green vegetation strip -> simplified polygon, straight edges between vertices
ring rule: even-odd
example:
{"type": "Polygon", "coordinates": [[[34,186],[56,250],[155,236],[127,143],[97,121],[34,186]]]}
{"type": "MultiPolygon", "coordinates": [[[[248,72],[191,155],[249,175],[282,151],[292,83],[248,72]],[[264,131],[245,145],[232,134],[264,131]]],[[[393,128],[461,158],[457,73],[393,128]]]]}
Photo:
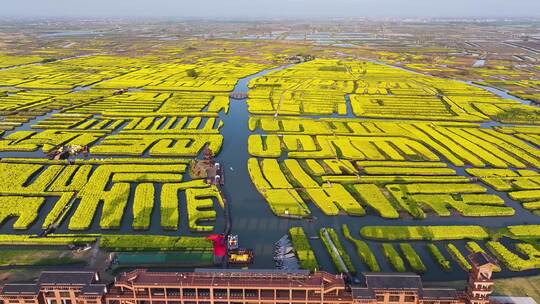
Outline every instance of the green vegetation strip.
{"type": "Polygon", "coordinates": [[[382,246],[384,254],[386,258],[390,263],[395,270],[399,272],[406,272],[406,269],[405,264],[403,260],[398,252],[392,244],[388,243],[383,243],[382,246]]]}
{"type": "Polygon", "coordinates": [[[540,238],[540,225],[516,225],[514,226],[508,226],[507,228],[510,233],[509,237],[520,239],[536,239],[540,238]]]}
{"type": "Polygon", "coordinates": [[[302,227],[291,227],[289,230],[289,234],[296,253],[299,259],[301,269],[307,269],[313,271],[319,269],[319,267],[315,254],[312,249],[308,239],[302,227]]]}
{"type": "Polygon", "coordinates": [[[411,244],[405,243],[400,243],[400,248],[404,255],[414,272],[418,273],[422,273],[426,272],[427,269],[420,257],[412,246],[411,244]]]}
{"type": "Polygon", "coordinates": [[[398,240],[453,240],[468,239],[481,240],[489,238],[489,233],[483,228],[479,226],[367,226],[360,229],[360,234],[367,239],[391,241],[398,240]]]}
{"type": "Polygon", "coordinates": [[[325,247],[330,255],[332,259],[334,264],[339,272],[347,272],[347,270],[351,273],[356,273],[356,270],[348,254],[347,254],[340,241],[337,234],[333,228],[321,228],[320,233],[321,240],[322,240],[325,247]],[[335,253],[332,247],[332,242],[339,253],[339,258],[335,253]],[[344,269],[340,263],[340,256],[342,261],[347,269],[344,269]],[[326,230],[331,240],[328,240],[324,232],[326,230]]]}
{"type": "Polygon", "coordinates": [[[212,250],[212,243],[208,240],[202,237],[174,236],[146,235],[102,235],[100,241],[100,248],[116,251],[192,251],[203,252],[212,250]]]}
{"type": "Polygon", "coordinates": [[[100,248],[116,251],[179,251],[208,252],[212,251],[212,243],[203,237],[147,235],[87,235],[65,234],[52,234],[46,237],[39,237],[32,235],[0,235],[0,245],[25,245],[48,246],[83,245],[94,243],[100,237],[100,248]]]}
{"type": "Polygon", "coordinates": [[[342,226],[344,237],[355,245],[358,256],[361,258],[362,262],[366,264],[370,271],[375,272],[380,272],[380,267],[375,256],[371,250],[366,242],[353,238],[347,225],[343,224],[342,226]]]}
{"type": "Polygon", "coordinates": [[[39,237],[32,235],[0,235],[0,245],[42,245],[59,246],[75,244],[76,245],[90,244],[96,241],[96,235],[51,235],[47,237],[39,237]]]}
{"type": "Polygon", "coordinates": [[[444,271],[451,271],[450,261],[447,260],[436,245],[431,243],[427,244],[427,248],[444,271]]]}
{"type": "Polygon", "coordinates": [[[463,270],[468,271],[472,268],[470,264],[466,258],[465,257],[454,244],[449,243],[445,246],[452,257],[460,266],[463,270]]]}

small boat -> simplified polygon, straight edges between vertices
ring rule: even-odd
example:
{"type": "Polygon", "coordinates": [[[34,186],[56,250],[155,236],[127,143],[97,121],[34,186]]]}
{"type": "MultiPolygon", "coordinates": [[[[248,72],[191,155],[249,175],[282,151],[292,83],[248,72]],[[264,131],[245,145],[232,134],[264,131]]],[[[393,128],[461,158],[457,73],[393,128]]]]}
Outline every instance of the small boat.
{"type": "Polygon", "coordinates": [[[253,260],[253,250],[249,249],[240,249],[236,250],[233,250],[229,252],[228,258],[228,262],[231,264],[235,264],[244,265],[251,264],[253,260]]]}
{"type": "Polygon", "coordinates": [[[296,257],[294,253],[286,253],[288,254],[280,255],[277,256],[273,259],[278,260],[282,260],[287,259],[294,258],[296,257]]]}
{"type": "Polygon", "coordinates": [[[280,244],[284,242],[288,242],[289,240],[288,235],[286,235],[282,236],[276,243],[275,241],[276,246],[278,244],[280,244]]]}
{"type": "Polygon", "coordinates": [[[286,270],[298,270],[300,267],[298,259],[295,252],[292,244],[288,235],[284,235],[275,243],[274,250],[274,257],[275,265],[277,269],[286,270]]]}
{"type": "Polygon", "coordinates": [[[277,255],[282,255],[287,254],[295,251],[292,249],[286,250],[284,247],[283,249],[279,249],[274,252],[277,255]]]}

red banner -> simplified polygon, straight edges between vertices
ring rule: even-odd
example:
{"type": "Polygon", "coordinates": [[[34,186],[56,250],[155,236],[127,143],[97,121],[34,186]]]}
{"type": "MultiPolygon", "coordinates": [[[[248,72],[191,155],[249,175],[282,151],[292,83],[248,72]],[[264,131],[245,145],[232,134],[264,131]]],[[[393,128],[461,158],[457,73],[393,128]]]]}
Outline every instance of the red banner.
{"type": "Polygon", "coordinates": [[[212,241],[213,241],[214,251],[214,256],[222,257],[226,255],[227,250],[226,249],[226,245],[225,240],[223,235],[217,234],[212,234],[206,238],[212,241]]]}

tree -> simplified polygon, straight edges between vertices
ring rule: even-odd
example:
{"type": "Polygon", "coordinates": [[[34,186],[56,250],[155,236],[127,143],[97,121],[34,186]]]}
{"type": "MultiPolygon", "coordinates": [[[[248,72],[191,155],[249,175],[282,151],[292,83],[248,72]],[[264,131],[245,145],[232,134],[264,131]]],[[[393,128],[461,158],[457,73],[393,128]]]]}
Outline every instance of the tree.
{"type": "Polygon", "coordinates": [[[188,76],[194,78],[198,77],[198,74],[196,70],[194,69],[189,69],[186,71],[188,76]]]}

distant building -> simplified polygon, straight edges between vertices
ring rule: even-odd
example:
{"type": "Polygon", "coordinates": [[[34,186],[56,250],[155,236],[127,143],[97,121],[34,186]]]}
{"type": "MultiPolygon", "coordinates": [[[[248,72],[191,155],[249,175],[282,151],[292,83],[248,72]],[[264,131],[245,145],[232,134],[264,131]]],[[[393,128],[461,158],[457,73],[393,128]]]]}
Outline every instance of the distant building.
{"type": "Polygon", "coordinates": [[[328,304],[490,304],[490,296],[493,283],[491,278],[492,270],[496,265],[489,256],[481,253],[470,256],[472,268],[465,292],[447,288],[424,288],[419,275],[410,273],[364,273],[364,283],[349,285],[343,276],[324,272],[264,270],[216,269],[197,269],[192,272],[154,272],[143,269],[122,273],[110,284],[101,283],[96,273],[90,272],[43,272],[37,282],[29,284],[7,284],[0,289],[0,304],[201,304],[263,304],[267,303],[328,304]]]}

